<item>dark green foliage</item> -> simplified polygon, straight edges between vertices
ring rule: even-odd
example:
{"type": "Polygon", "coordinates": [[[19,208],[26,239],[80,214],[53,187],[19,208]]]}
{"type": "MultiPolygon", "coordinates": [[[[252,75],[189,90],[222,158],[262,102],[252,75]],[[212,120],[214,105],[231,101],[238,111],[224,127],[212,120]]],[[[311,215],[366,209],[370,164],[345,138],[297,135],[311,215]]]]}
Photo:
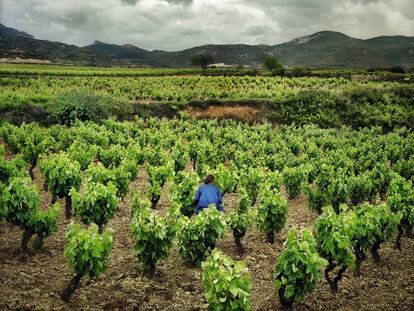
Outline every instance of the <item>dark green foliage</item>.
{"type": "Polygon", "coordinates": [[[413,127],[413,123],[414,111],[412,107],[414,90],[412,86],[398,86],[388,89],[358,88],[344,93],[340,98],[338,102],[338,111],[343,123],[351,126],[356,129],[362,127],[377,126],[381,126],[385,131],[389,131],[395,128],[404,126],[413,127]]]}
{"type": "Polygon", "coordinates": [[[295,95],[276,101],[272,104],[272,109],[268,117],[273,122],[285,124],[294,124],[298,125],[311,124],[316,124],[322,128],[337,127],[344,125],[350,126],[356,130],[362,127],[381,126],[384,132],[405,126],[413,129],[414,111],[414,88],[410,85],[401,85],[388,88],[354,88],[339,94],[335,94],[329,91],[313,90],[301,91],[295,95]]]}
{"type": "Polygon", "coordinates": [[[285,70],[284,68],[275,57],[270,57],[272,56],[268,57],[267,57],[264,63],[264,68],[270,71],[271,75],[274,76],[282,76],[285,74],[285,70]]]}
{"type": "Polygon", "coordinates": [[[370,177],[367,173],[364,173],[356,176],[352,176],[349,178],[350,192],[350,196],[352,204],[356,205],[370,200],[372,191],[373,185],[372,181],[370,177]]]}
{"type": "Polygon", "coordinates": [[[72,91],[57,95],[46,107],[46,110],[52,123],[71,124],[77,120],[84,121],[90,120],[98,122],[111,117],[123,119],[133,112],[131,106],[127,103],[120,101],[108,96],[94,94],[84,91],[72,91]]]}
{"type": "Polygon", "coordinates": [[[284,183],[290,199],[296,198],[301,192],[304,184],[306,180],[306,173],[303,167],[286,167],[283,172],[283,181],[284,183]]]}
{"type": "Polygon", "coordinates": [[[307,91],[302,91],[295,95],[273,103],[273,112],[270,114],[269,119],[277,123],[302,125],[307,124],[316,124],[325,128],[332,127],[336,127],[341,124],[336,107],[336,98],[329,92],[318,90],[311,90],[307,91]]]}
{"type": "Polygon", "coordinates": [[[204,75],[208,67],[208,65],[212,64],[214,60],[212,55],[203,53],[204,54],[198,54],[194,56],[193,57],[191,60],[192,65],[196,66],[200,66],[202,69],[204,75]]]}

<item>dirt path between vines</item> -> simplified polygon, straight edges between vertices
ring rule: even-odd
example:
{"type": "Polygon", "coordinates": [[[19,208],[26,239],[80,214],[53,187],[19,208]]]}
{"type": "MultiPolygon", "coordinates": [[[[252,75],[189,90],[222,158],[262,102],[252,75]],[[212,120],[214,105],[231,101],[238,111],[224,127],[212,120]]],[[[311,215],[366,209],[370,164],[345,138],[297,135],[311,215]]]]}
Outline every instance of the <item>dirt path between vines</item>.
{"type": "MultiPolygon", "coordinates": [[[[45,241],[44,250],[26,256],[19,251],[21,231],[4,221],[0,222],[0,310],[189,310],[207,310],[208,306],[205,299],[201,282],[201,269],[189,267],[180,257],[176,246],[169,258],[158,266],[155,276],[151,281],[142,276],[137,267],[132,250],[133,246],[130,234],[130,197],[120,204],[117,214],[108,226],[115,230],[112,255],[112,259],[106,272],[96,280],[91,280],[86,277],[82,279],[81,285],[66,305],[59,298],[60,290],[66,286],[72,275],[68,268],[63,252],[66,243],[65,234],[68,222],[62,217],[59,232],[45,241]]],[[[394,251],[392,242],[385,244],[381,249],[382,262],[375,264],[370,257],[362,266],[362,276],[358,278],[347,271],[337,293],[331,293],[326,282],[320,284],[314,293],[305,298],[305,301],[295,304],[295,310],[414,310],[414,240],[404,237],[402,243],[402,252],[394,251]]],[[[275,295],[272,280],[274,266],[281,251],[288,228],[292,226],[301,227],[311,226],[317,217],[307,206],[307,202],[305,196],[289,201],[289,213],[287,227],[276,237],[274,245],[266,244],[264,235],[256,230],[250,231],[243,240],[246,250],[244,255],[238,256],[231,233],[227,233],[217,246],[227,254],[235,258],[245,260],[251,272],[253,288],[252,295],[253,310],[282,310],[275,295]]],[[[129,189],[145,191],[147,181],[145,171],[141,170],[137,179],[129,189]]],[[[237,194],[224,196],[225,205],[228,210],[237,207],[237,194]]],[[[163,212],[167,209],[167,199],[165,191],[156,210],[163,212]]],[[[46,208],[51,200],[50,194],[42,191],[42,208],[46,208]]],[[[38,185],[42,190],[42,178],[36,167],[35,174],[38,185]]]]}

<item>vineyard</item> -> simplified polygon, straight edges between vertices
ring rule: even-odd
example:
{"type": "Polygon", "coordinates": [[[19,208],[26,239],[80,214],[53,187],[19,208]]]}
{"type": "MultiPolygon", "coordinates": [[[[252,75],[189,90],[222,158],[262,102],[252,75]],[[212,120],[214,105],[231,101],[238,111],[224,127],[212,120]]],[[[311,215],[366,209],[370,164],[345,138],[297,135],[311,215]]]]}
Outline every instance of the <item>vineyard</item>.
{"type": "Polygon", "coordinates": [[[146,310],[205,310],[209,305],[212,310],[267,310],[294,305],[298,310],[348,308],[410,310],[414,303],[411,267],[414,244],[410,237],[414,221],[413,164],[414,134],[403,128],[384,134],[377,128],[354,131],[346,129],[320,129],[314,126],[273,128],[269,123],[251,125],[234,121],[194,121],[184,114],[179,118],[169,120],[152,118],[121,122],[108,119],[100,124],[78,121],[69,126],[58,125],[44,127],[34,124],[2,125],[1,201],[1,309],[47,309],[61,306],[64,299],[67,308],[134,308],[146,310]],[[200,180],[208,173],[213,173],[223,194],[225,214],[210,208],[193,217],[192,198],[200,180]],[[375,296],[378,289],[384,297],[375,296]]]}
{"type": "Polygon", "coordinates": [[[381,83],[365,81],[355,81],[342,78],[305,78],[255,77],[245,76],[241,77],[207,76],[194,76],[175,76],[147,77],[137,78],[125,77],[121,79],[110,77],[76,77],[58,78],[54,77],[32,78],[16,78],[6,77],[1,79],[0,86],[3,92],[0,96],[0,103],[3,105],[11,101],[18,103],[45,103],[59,93],[75,89],[94,92],[115,97],[115,98],[132,101],[155,101],[179,103],[194,100],[217,99],[233,100],[250,99],[280,99],[297,93],[302,90],[322,90],[341,91],[363,86],[375,89],[386,89],[399,85],[394,82],[385,82],[381,83]]]}

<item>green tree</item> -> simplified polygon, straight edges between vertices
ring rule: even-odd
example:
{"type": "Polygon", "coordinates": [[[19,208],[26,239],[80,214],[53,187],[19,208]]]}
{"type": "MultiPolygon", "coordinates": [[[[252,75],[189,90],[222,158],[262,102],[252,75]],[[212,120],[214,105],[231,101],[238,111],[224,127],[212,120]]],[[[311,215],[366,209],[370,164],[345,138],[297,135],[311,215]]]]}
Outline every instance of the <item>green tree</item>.
{"type": "Polygon", "coordinates": [[[207,69],[209,64],[212,64],[214,60],[212,56],[209,54],[198,54],[194,56],[191,61],[193,66],[199,66],[202,68],[203,74],[204,75],[207,69]]]}
{"type": "Polygon", "coordinates": [[[285,72],[285,69],[282,64],[280,64],[278,60],[274,57],[272,56],[270,56],[265,59],[264,66],[270,72],[272,76],[283,76],[285,72]]]}

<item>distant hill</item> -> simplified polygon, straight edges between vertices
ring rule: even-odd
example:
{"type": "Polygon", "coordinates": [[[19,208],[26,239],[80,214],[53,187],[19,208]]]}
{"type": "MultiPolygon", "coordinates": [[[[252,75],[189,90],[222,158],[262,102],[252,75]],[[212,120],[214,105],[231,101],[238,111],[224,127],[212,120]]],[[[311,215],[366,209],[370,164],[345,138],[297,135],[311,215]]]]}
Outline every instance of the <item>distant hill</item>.
{"type": "Polygon", "coordinates": [[[0,58],[17,56],[24,58],[46,59],[55,62],[105,66],[114,65],[156,67],[191,67],[191,59],[195,54],[206,53],[213,55],[215,62],[228,64],[259,67],[267,56],[271,55],[276,57],[286,66],[291,67],[298,66],[314,68],[386,68],[396,66],[414,68],[414,37],[398,36],[383,36],[365,40],[353,38],[338,32],[324,31],[295,39],[289,42],[272,46],[268,45],[246,45],[242,44],[220,45],[206,45],[175,52],[168,52],[159,50],[149,51],[129,44],[123,45],[110,44],[97,41],[88,46],[82,47],[44,40],[38,40],[27,34],[0,24],[0,58]]]}
{"type": "Polygon", "coordinates": [[[9,28],[0,23],[0,30],[1,34],[7,35],[20,37],[27,38],[34,38],[33,36],[25,32],[19,31],[15,29],[11,28],[9,28]]]}
{"type": "Polygon", "coordinates": [[[82,65],[109,65],[113,62],[110,57],[103,54],[97,54],[87,49],[78,47],[74,45],[70,45],[58,42],[53,42],[45,40],[39,40],[28,34],[5,26],[0,23],[0,58],[13,58],[17,57],[25,59],[35,59],[48,60],[60,63],[70,63],[82,65]]]}

